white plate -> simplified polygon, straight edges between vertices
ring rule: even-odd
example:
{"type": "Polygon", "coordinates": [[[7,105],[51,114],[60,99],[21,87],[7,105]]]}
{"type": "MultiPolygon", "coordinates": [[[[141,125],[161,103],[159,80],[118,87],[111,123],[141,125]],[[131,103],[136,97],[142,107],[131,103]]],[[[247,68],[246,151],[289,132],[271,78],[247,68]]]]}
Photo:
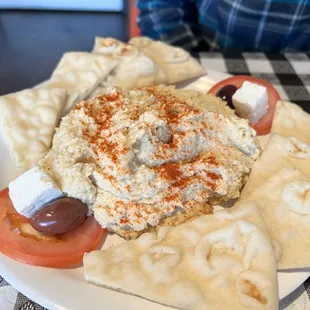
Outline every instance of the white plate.
{"type": "MultiPolygon", "coordinates": [[[[143,299],[87,284],[83,279],[83,268],[73,269],[53,269],[31,266],[20,263],[0,254],[0,274],[12,285],[18,290],[41,305],[51,310],[90,310],[105,309],[114,310],[118,309],[135,310],[141,309],[156,310],[170,309],[143,299]]],[[[279,286],[279,298],[282,299],[294,290],[310,276],[310,272],[292,272],[288,273],[278,272],[279,286]]],[[[8,152],[4,144],[2,136],[0,134],[0,152],[1,156],[0,165],[0,188],[5,188],[12,177],[12,164],[10,160],[8,152]]],[[[209,70],[208,76],[200,78],[195,82],[188,85],[183,84],[182,87],[194,89],[206,92],[214,83],[229,76],[222,73],[216,72],[209,70]]],[[[119,241],[119,237],[110,235],[103,246],[107,247],[119,241]]],[[[262,143],[267,142],[264,137],[262,143]]]]}

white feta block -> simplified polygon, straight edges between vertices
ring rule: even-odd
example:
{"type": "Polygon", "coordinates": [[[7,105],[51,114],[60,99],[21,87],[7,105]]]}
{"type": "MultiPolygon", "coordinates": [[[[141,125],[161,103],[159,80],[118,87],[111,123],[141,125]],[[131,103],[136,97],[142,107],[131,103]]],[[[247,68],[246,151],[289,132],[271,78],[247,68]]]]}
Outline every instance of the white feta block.
{"type": "Polygon", "coordinates": [[[232,97],[232,101],[238,115],[242,117],[246,118],[252,123],[257,123],[262,116],[266,113],[267,109],[268,100],[267,89],[263,86],[252,83],[245,81],[242,86],[242,87],[238,89],[232,97]]]}
{"type": "Polygon", "coordinates": [[[63,193],[51,178],[44,170],[37,166],[35,166],[14,180],[9,184],[9,195],[15,208],[17,212],[29,218],[33,216],[34,214],[48,203],[63,196],[63,193]]]}

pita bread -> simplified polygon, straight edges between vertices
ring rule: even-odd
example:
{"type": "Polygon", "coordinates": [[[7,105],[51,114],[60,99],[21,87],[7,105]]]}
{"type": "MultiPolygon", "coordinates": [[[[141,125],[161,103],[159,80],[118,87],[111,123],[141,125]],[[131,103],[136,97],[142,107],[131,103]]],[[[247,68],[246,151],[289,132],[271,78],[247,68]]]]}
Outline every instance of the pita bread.
{"type": "Polygon", "coordinates": [[[273,133],[277,133],[283,136],[288,136],[286,137],[292,136],[302,141],[310,144],[310,115],[304,111],[297,105],[289,102],[283,101],[279,101],[276,106],[276,109],[271,131],[273,133]]]}
{"type": "Polygon", "coordinates": [[[125,44],[117,40],[110,38],[100,38],[96,37],[93,53],[98,54],[102,54],[118,62],[118,66],[113,74],[112,73],[108,80],[112,84],[125,90],[147,86],[151,86],[168,82],[167,76],[158,64],[151,58],[142,53],[140,49],[130,44],[125,44]]]}
{"type": "Polygon", "coordinates": [[[310,252],[306,250],[310,248],[310,240],[307,236],[310,228],[310,197],[309,193],[310,185],[310,177],[305,174],[296,167],[288,167],[283,169],[273,176],[265,183],[251,194],[245,201],[255,202],[259,208],[267,227],[270,237],[281,250],[282,254],[278,261],[278,269],[292,269],[310,267],[310,252]]]}
{"type": "Polygon", "coordinates": [[[16,167],[17,173],[20,174],[37,164],[40,159],[46,154],[50,146],[54,132],[60,118],[61,112],[66,101],[67,97],[66,91],[62,89],[29,89],[0,97],[0,123],[4,138],[16,167]]]}
{"type": "Polygon", "coordinates": [[[307,144],[293,137],[284,137],[277,134],[272,134],[261,156],[254,164],[250,176],[241,193],[241,198],[245,198],[248,196],[272,176],[284,167],[295,166],[308,175],[310,175],[310,145],[307,144]]]}
{"type": "Polygon", "coordinates": [[[98,87],[92,92],[88,98],[88,99],[92,99],[105,94],[107,93],[107,87],[108,87],[110,86],[102,87],[104,86],[100,86],[98,87]]]}
{"type": "Polygon", "coordinates": [[[116,66],[118,63],[104,56],[81,52],[71,52],[63,55],[59,63],[54,71],[50,80],[45,87],[57,87],[66,89],[70,95],[63,112],[63,116],[68,113],[76,103],[88,97],[93,90],[107,77],[116,66]]]}
{"type": "Polygon", "coordinates": [[[160,41],[154,41],[148,38],[144,37],[135,37],[130,40],[129,43],[141,49],[144,54],[150,57],[158,63],[168,77],[168,83],[173,84],[185,80],[198,77],[206,74],[206,70],[201,66],[199,62],[192,57],[189,53],[181,48],[172,46],[160,41]]]}
{"type": "Polygon", "coordinates": [[[92,52],[96,54],[100,54],[104,55],[108,57],[113,57],[113,55],[118,49],[122,48],[125,44],[122,42],[114,38],[108,37],[103,38],[101,37],[95,37],[95,43],[92,52]]]}
{"type": "Polygon", "coordinates": [[[112,85],[115,85],[125,90],[150,86],[161,84],[166,84],[168,80],[163,70],[150,58],[142,54],[138,54],[136,58],[128,62],[121,61],[119,67],[115,70],[115,74],[111,75],[108,80],[112,85]]]}
{"type": "Polygon", "coordinates": [[[157,233],[146,233],[137,239],[120,244],[106,250],[90,252],[84,256],[84,274],[87,281],[102,286],[180,309],[228,309],[232,310],[251,309],[278,309],[278,299],[276,265],[272,247],[263,222],[255,204],[248,203],[233,209],[220,211],[213,214],[202,216],[194,220],[175,227],[161,227],[157,233]]]}

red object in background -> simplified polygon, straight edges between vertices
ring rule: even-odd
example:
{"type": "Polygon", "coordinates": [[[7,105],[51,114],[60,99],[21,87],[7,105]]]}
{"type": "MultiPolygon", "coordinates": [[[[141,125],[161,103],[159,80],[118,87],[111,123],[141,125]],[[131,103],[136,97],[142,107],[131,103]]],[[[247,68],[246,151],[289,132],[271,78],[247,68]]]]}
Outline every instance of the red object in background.
{"type": "Polygon", "coordinates": [[[136,5],[136,1],[134,0],[130,0],[129,3],[129,38],[130,38],[141,35],[140,34],[140,30],[138,27],[136,20],[139,13],[138,9],[136,5]]]}

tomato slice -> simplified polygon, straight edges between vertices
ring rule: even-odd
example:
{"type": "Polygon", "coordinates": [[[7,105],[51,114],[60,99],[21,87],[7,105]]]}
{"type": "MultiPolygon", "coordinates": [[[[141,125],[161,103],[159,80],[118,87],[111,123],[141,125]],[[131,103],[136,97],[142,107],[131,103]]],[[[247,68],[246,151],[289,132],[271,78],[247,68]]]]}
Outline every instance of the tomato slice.
{"type": "Polygon", "coordinates": [[[258,135],[264,135],[269,133],[271,129],[276,103],[280,100],[280,96],[276,89],[272,85],[266,81],[261,79],[249,76],[240,75],[238,76],[230,77],[216,84],[210,89],[208,93],[216,95],[220,89],[227,85],[233,85],[240,88],[245,81],[257,84],[263,86],[267,89],[268,99],[268,105],[266,114],[255,124],[250,124],[251,127],[256,130],[258,135]]]}
{"type": "Polygon", "coordinates": [[[88,252],[98,248],[102,241],[106,231],[102,229],[93,216],[89,217],[77,228],[65,234],[57,236],[47,236],[35,231],[28,222],[27,218],[17,213],[13,206],[8,194],[8,188],[0,192],[0,252],[14,259],[27,264],[48,267],[66,267],[82,263],[84,252],[88,252]]]}

